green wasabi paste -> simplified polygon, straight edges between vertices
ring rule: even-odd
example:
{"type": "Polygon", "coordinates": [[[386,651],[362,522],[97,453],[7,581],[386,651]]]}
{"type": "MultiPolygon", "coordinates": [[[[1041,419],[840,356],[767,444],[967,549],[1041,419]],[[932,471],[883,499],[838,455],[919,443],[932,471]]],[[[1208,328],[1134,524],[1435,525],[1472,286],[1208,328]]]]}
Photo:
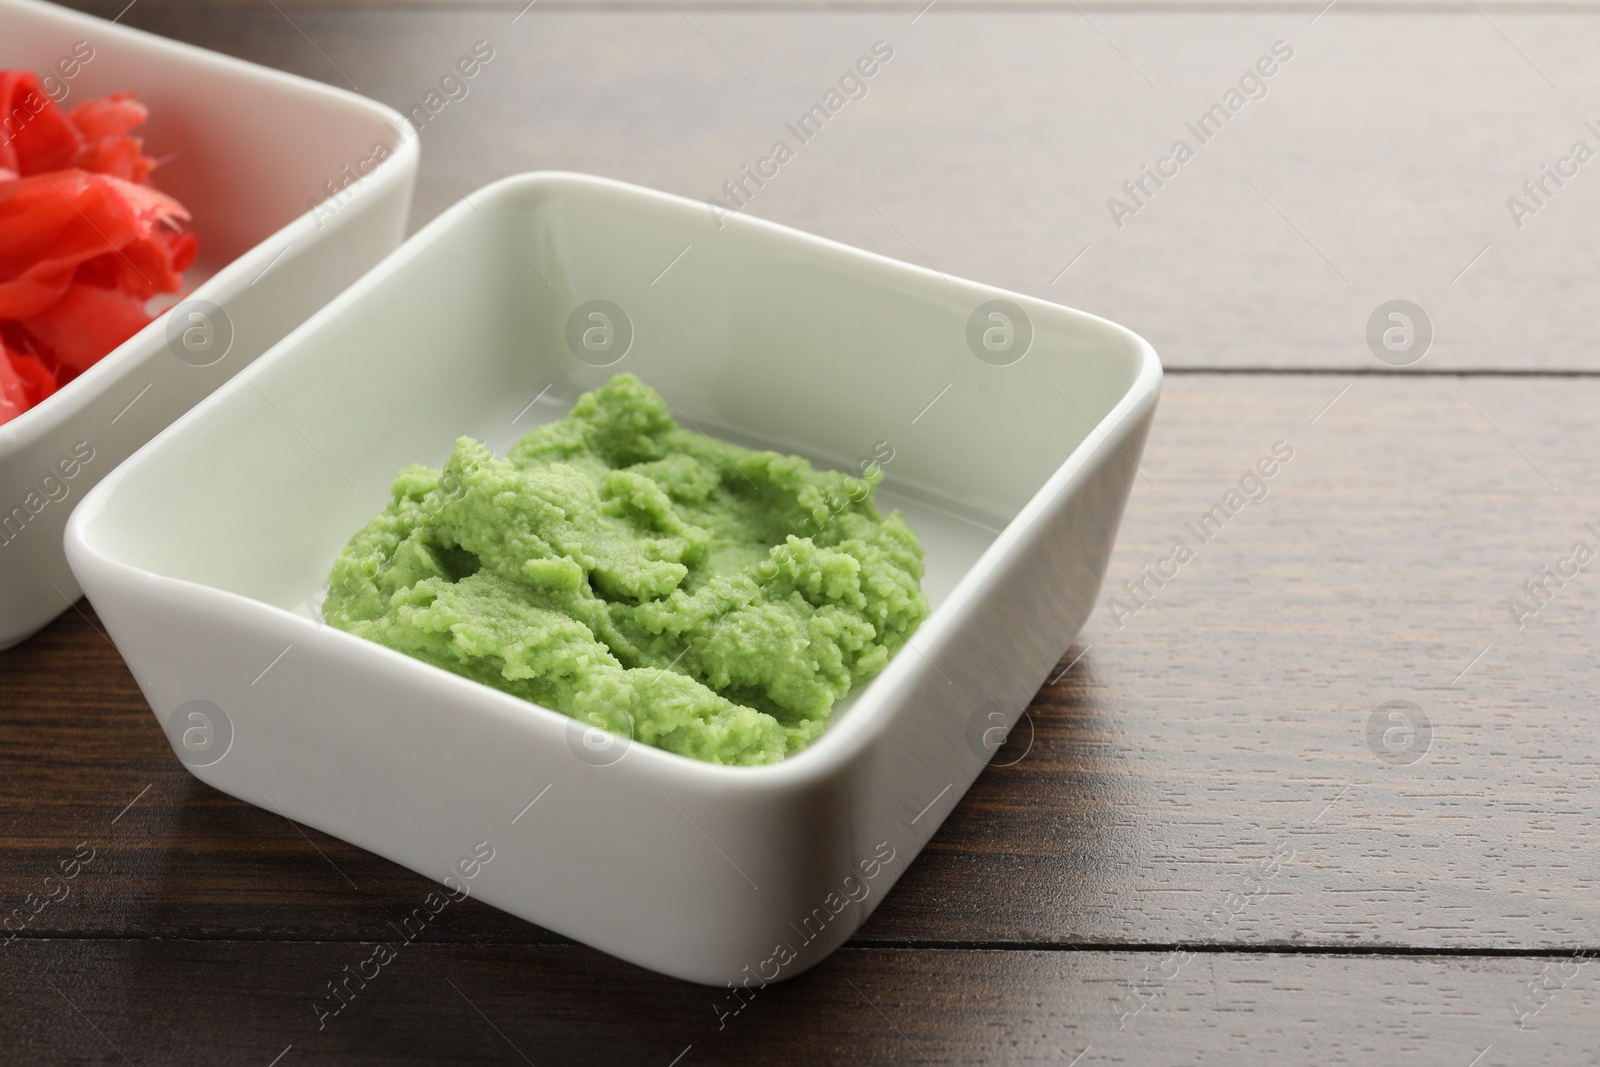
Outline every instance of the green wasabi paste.
{"type": "Polygon", "coordinates": [[[822,734],[836,700],[883,668],[926,616],[921,543],[897,512],[881,517],[871,497],[882,474],[871,466],[863,478],[814,469],[802,458],[720,442],[676,426],[660,393],[624,373],[579,399],[569,416],[526,434],[502,460],[473,438],[461,437],[442,470],[412,465],[398,474],[389,507],[355,535],[333,566],[322,617],[343,630],[580,720],[685,756],[724,765],[778,762],[822,734]]]}

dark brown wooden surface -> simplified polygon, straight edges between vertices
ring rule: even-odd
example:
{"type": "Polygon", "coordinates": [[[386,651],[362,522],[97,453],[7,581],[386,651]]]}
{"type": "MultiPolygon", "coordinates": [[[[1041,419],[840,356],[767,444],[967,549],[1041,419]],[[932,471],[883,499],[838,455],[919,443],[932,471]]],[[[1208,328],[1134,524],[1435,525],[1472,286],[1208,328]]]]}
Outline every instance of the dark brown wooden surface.
{"type": "Polygon", "coordinates": [[[0,962],[9,1013],[8,1062],[272,1064],[454,1064],[887,1063],[1284,1063],[1593,1064],[1592,1030],[1583,1021],[1598,1007],[1590,964],[1570,957],[1489,959],[1278,954],[841,949],[826,967],[758,993],[735,1015],[706,988],[668,982],[574,946],[410,945],[321,1029],[309,1005],[319,986],[368,953],[355,943],[32,941],[0,962]],[[1543,1010],[1514,1016],[1508,1002],[1533,982],[1546,985],[1543,1010]]]}
{"type": "MultiPolygon", "coordinates": [[[[407,112],[476,40],[496,49],[466,98],[449,104],[422,129],[423,166],[414,219],[419,226],[480,184],[519,170],[565,169],[602,174],[705,200],[762,154],[879,39],[895,56],[750,202],[753,213],[939,270],[1095,310],[1148,336],[1168,367],[1375,368],[1363,337],[1369,314],[1385,300],[1408,298],[1426,308],[1438,335],[1421,368],[1600,370],[1586,302],[1600,264],[1600,158],[1585,166],[1517,229],[1506,202],[1581,139],[1600,152],[1600,65],[1600,5],[1530,13],[1460,7],[1312,8],[1165,7],[1086,11],[1065,0],[1048,10],[916,12],[888,5],[863,11],[694,9],[649,2],[636,11],[552,10],[509,0],[451,11],[208,6],[139,0],[123,21],[358,90],[407,112]],[[1185,130],[1279,40],[1294,53],[1208,144],[1185,130]],[[1114,226],[1106,203],[1183,137],[1197,153],[1137,214],[1114,226]]],[[[114,15],[128,0],[93,0],[94,9],[114,15]]]]}
{"type": "Polygon", "coordinates": [[[74,852],[94,858],[0,955],[0,1062],[37,1063],[1074,1063],[1599,1063],[1595,970],[1573,953],[1600,949],[1598,563],[1566,582],[1520,627],[1507,602],[1600,526],[1600,390],[1589,332],[1595,202],[1581,177],[1512,242],[1493,233],[1502,199],[1588,116],[1600,20],[1590,15],[1440,13],[1149,11],[1078,14],[869,11],[556,11],[474,10],[202,8],[144,2],[123,21],[363,91],[401,107],[472,40],[491,39],[499,52],[473,92],[425,128],[418,226],[466,190],[507,173],[550,166],[588,170],[704,197],[873,39],[895,39],[898,57],[833,141],[815,144],[751,210],[870,248],[1080,305],[1142,329],[1179,373],[1171,375],[1106,585],[1114,597],[1281,440],[1295,457],[1144,606],[1105,602],[1013,738],[849,947],[719,1023],[715,992],[648,974],[472,901],[455,906],[322,1029],[312,1002],[430,887],[419,875],[197,784],[182,768],[86,603],[0,659],[0,911],[34,907],[74,852]],[[1215,152],[1119,232],[1097,215],[1124,170],[1270,41],[1293,33],[1308,79],[1249,107],[1285,106],[1215,152]],[[1360,330],[1371,305],[1405,295],[1429,306],[1440,335],[1420,370],[1390,371],[1366,350],[1360,330]],[[1382,759],[1371,742],[1373,712],[1393,700],[1412,701],[1432,732],[1382,759]],[[1228,183],[1243,175],[1272,200],[1250,207],[1228,183]],[[1485,242],[1495,246],[1452,288],[1449,280],[1485,242]],[[1049,281],[1086,243],[1094,246],[1054,287],[1049,281]],[[762,82],[752,91],[717,48],[762,82]],[[1563,88],[1545,85],[1511,40],[1563,88]]]}

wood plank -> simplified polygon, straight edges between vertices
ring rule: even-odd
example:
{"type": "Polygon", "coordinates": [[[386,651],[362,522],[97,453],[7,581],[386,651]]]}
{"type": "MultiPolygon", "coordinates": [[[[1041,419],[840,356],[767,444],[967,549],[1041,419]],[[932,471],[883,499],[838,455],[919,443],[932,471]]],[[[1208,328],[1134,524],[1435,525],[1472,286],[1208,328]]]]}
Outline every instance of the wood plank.
{"type": "Polygon", "coordinates": [[[1577,540],[1600,550],[1600,494],[1582,442],[1599,395],[1590,381],[1189,377],[1171,379],[1110,570],[1108,596],[1170,556],[1179,537],[1196,552],[1163,587],[1148,581],[1131,614],[1103,601],[1082,636],[1083,660],[1035,700],[1036,742],[1026,758],[982,777],[901,886],[863,936],[913,940],[936,926],[969,938],[1112,942],[1145,940],[1476,947],[1589,944],[1600,938],[1596,900],[1593,715],[1600,689],[1591,652],[1600,594],[1592,563],[1518,624],[1507,602],[1541,603],[1521,586],[1570,556],[1577,540]],[[1247,503],[1207,545],[1189,529],[1280,439],[1296,449],[1259,502],[1247,503]],[[1431,740],[1382,758],[1372,749],[1372,716],[1392,700],[1414,701],[1431,724],[1431,740]],[[1296,856],[1268,879],[1258,865],[1276,853],[1296,856]]]}
{"type": "MultiPolygon", "coordinates": [[[[1590,565],[1518,626],[1506,604],[1541,565],[1556,566],[1579,538],[1600,548],[1600,497],[1585,448],[1600,382],[1579,380],[1187,375],[1170,379],[1109,575],[1108,596],[1188,539],[1197,553],[1134,614],[1104,600],[1070,657],[1083,656],[1033,703],[1031,749],[1023,732],[977,783],[858,937],[894,944],[1208,944],[1549,950],[1600,945],[1592,710],[1600,696],[1591,653],[1600,588],[1590,565]],[[1431,723],[1431,740],[1386,763],[1368,741],[1371,716],[1390,700],[1412,700],[1431,723]],[[1295,452],[1207,545],[1187,530],[1281,440],[1295,452]]],[[[0,874],[0,899],[17,905],[79,840],[105,849],[71,901],[42,912],[36,931],[175,936],[379,937],[389,912],[426,893],[427,882],[373,856],[217,794],[185,777],[111,646],[75,612],[0,659],[0,828],[11,863],[0,874]]],[[[471,902],[436,938],[548,941],[552,936],[471,902]]]]}
{"type": "MultiPolygon", "coordinates": [[[[402,913],[429,891],[429,881],[376,856],[222,794],[197,781],[179,764],[126,667],[84,601],[45,630],[0,656],[0,734],[5,740],[0,766],[0,837],[8,861],[0,878],[1,915],[16,910],[29,931],[200,937],[267,935],[283,938],[387,936],[386,914],[402,913]],[[63,888],[63,874],[80,871],[63,888]]],[[[511,941],[563,940],[471,899],[456,908],[474,917],[465,936],[511,941]]],[[[449,937],[443,926],[428,928],[427,938],[449,937]]]]}
{"type": "Polygon", "coordinates": [[[749,200],[750,212],[919,263],[1089,309],[1140,330],[1174,367],[1384,368],[1365,341],[1368,320],[1383,302],[1405,298],[1425,308],[1436,336],[1422,368],[1600,369],[1583,308],[1600,260],[1600,183],[1586,166],[1559,188],[1544,179],[1548,203],[1516,226],[1507,201],[1580,140],[1599,151],[1596,48],[1600,8],[1487,14],[1469,7],[1423,11],[1336,8],[1314,21],[1303,11],[981,12],[935,9],[915,20],[905,11],[586,11],[504,8],[434,11],[228,9],[139,3],[125,22],[345,86],[409,111],[475,39],[491,42],[498,57],[423,129],[423,168],[415,219],[419,226],[471,189],[514,171],[554,168],[600,173],[706,200],[785,138],[798,154],[749,200]],[[880,38],[896,55],[811,143],[801,144],[785,129],[880,38]],[[1207,144],[1186,130],[1280,39],[1295,53],[1207,144]],[[1197,154],[1165,186],[1133,200],[1121,190],[1183,138],[1197,154]],[[1115,225],[1107,201],[1116,196],[1139,210],[1115,225]]]}
{"type": "Polygon", "coordinates": [[[363,91],[405,109],[473,39],[492,40],[497,61],[425,130],[418,226],[469,189],[513,171],[564,166],[704,197],[758,154],[876,38],[894,41],[896,60],[751,203],[752,212],[907,259],[1090,308],[1141,329],[1175,368],[1339,368],[1348,375],[1187,374],[1171,377],[1098,613],[1019,729],[850,947],[731,1015],[728,995],[653,976],[472,901],[452,906],[321,1029],[313,1003],[428,893],[430,882],[360,850],[209,790],[184,773],[87,604],[0,659],[0,910],[29,915],[23,935],[0,947],[0,1061],[121,1063],[794,1062],[1308,1062],[1577,1063],[1593,1057],[1594,972],[1570,950],[1600,945],[1596,858],[1592,565],[1558,583],[1539,574],[1600,537],[1599,485],[1588,459],[1599,383],[1591,378],[1380,377],[1361,330],[1376,302],[1404,295],[1426,306],[1439,334],[1422,370],[1597,370],[1581,311],[1595,264],[1591,183],[1580,174],[1519,232],[1497,211],[1591,119],[1595,7],[1342,3],[1312,24],[1312,4],[1179,1],[1059,4],[943,0],[932,10],[880,0],[678,5],[542,2],[512,25],[519,3],[184,3],[144,0],[123,21],[363,91]],[[1297,57],[1149,206],[1115,230],[1103,201],[1280,36],[1297,57]],[[1295,449],[1253,501],[1233,504],[1241,475],[1280,440],[1295,449]],[[1216,505],[1235,510],[1205,539],[1191,526],[1216,505]],[[1181,537],[1194,557],[1154,580],[1181,537]],[[1425,736],[1384,717],[1398,699],[1425,736]]]}
{"type": "Polygon", "coordinates": [[[386,967],[367,966],[338,1015],[320,1016],[312,1003],[336,1004],[325,988],[371,959],[376,948],[354,944],[91,941],[20,942],[0,955],[0,982],[11,1008],[0,1020],[0,1054],[9,1062],[37,1062],[46,1049],[53,1062],[303,1064],[695,1064],[1030,1063],[1075,1064],[1214,1062],[1238,1064],[1423,1062],[1478,1067],[1590,1062],[1597,995],[1594,967],[1570,957],[1486,959],[1104,952],[843,950],[813,972],[754,993],[734,1015],[732,994],[660,978],[576,946],[400,946],[386,967]],[[1541,985],[1537,1015],[1527,985],[1541,985]]]}

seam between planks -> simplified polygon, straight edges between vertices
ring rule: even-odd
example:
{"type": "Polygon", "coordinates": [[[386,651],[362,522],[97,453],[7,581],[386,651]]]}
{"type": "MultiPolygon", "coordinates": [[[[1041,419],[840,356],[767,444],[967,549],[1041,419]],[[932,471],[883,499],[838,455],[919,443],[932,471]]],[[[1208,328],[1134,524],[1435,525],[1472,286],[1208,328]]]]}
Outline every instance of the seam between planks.
{"type": "MultiPolygon", "coordinates": [[[[1182,950],[1198,953],[1252,955],[1501,958],[1564,958],[1578,953],[1600,956],[1600,946],[1513,948],[1489,946],[1314,945],[1294,943],[1074,942],[908,939],[866,940],[851,939],[840,946],[840,951],[1035,952],[1156,954],[1182,950]]],[[[17,934],[13,940],[40,943],[59,942],[139,943],[157,941],[218,944],[279,944],[342,945],[367,943],[358,937],[286,936],[251,936],[233,932],[222,934],[130,934],[107,931],[57,932],[28,931],[17,934]]],[[[411,943],[443,947],[472,946],[503,948],[538,948],[583,947],[580,942],[554,935],[542,938],[435,937],[411,943]]]]}

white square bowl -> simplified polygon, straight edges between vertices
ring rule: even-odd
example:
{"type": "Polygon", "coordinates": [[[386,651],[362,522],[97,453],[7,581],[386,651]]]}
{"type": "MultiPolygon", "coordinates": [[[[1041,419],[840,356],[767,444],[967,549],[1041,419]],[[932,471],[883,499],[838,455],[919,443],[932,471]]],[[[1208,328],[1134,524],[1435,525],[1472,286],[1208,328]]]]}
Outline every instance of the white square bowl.
{"type": "Polygon", "coordinates": [[[603,179],[532,173],[498,182],[449,210],[274,349],[113,472],[79,507],[67,529],[68,558],[181,757],[205,783],[361,846],[512,913],[645,967],[704,984],[774,980],[801,972],[839,945],[872,911],[985,764],[1092,610],[1162,377],[1153,349],[1127,330],[1087,314],[944,276],[748,217],[715,220],[701,204],[603,179]],[[891,450],[879,504],[899,506],[925,543],[931,617],[811,747],[772,767],[721,768],[620,739],[607,748],[575,721],[314,621],[327,570],[349,537],[387,503],[393,476],[410,462],[440,463],[463,432],[501,449],[622,369],[660,388],[681,421],[714,435],[798,453],[833,468],[891,450]],[[1005,331],[982,304],[1009,300],[1013,342],[1031,325],[1032,342],[1019,361],[968,345],[969,320],[1005,331]],[[583,350],[583,329],[602,347],[607,323],[587,317],[593,300],[611,301],[611,351],[583,350]]]}
{"type": "Polygon", "coordinates": [[[37,407],[0,426],[0,649],[15,645],[66,609],[81,593],[61,550],[67,514],[90,488],[143,443],[275,343],[399,244],[404,233],[418,161],[416,134],[395,111],[353,94],[32,0],[0,0],[0,69],[29,69],[51,81],[64,107],[126,88],[150,107],[150,120],[138,130],[150,155],[165,160],[154,176],[158,186],[187,205],[201,243],[199,260],[185,281],[199,284],[174,315],[163,315],[37,407]],[[182,329],[169,341],[170,320],[202,331],[187,335],[201,351],[184,350],[182,329]],[[380,141],[389,157],[361,171],[380,141]],[[348,172],[361,180],[330,200],[330,192],[346,184],[348,172]],[[231,345],[219,359],[214,354],[231,332],[231,345]],[[206,321],[188,319],[191,310],[208,315],[206,321]]]}

